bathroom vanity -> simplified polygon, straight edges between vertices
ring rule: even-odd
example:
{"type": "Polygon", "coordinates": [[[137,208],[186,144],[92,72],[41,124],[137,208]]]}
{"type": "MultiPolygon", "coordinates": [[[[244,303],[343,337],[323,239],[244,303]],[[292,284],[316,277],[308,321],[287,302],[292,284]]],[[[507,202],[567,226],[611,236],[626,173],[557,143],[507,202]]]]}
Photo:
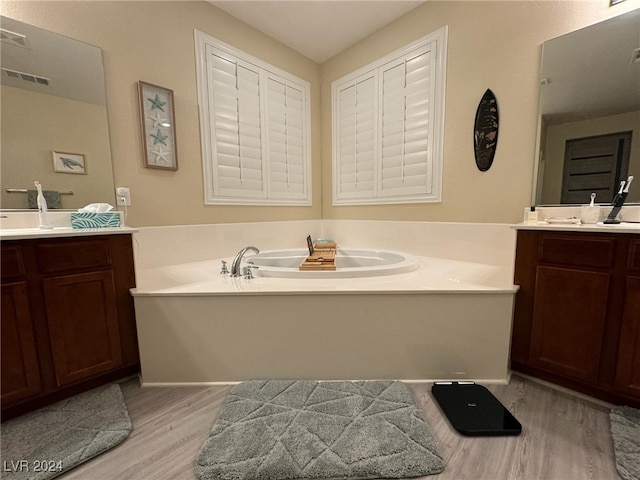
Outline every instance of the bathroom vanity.
{"type": "Polygon", "coordinates": [[[578,226],[572,227],[518,226],[514,283],[521,287],[516,295],[511,352],[511,369],[611,402],[640,407],[640,229],[633,227],[613,230],[598,226],[578,226]]]}
{"type": "Polygon", "coordinates": [[[2,362],[1,393],[3,421],[31,410],[94,387],[139,372],[139,360],[133,303],[128,289],[135,287],[135,280],[131,233],[124,229],[113,229],[119,232],[75,232],[56,237],[54,231],[48,236],[3,236],[1,248],[2,310],[2,362]]]}

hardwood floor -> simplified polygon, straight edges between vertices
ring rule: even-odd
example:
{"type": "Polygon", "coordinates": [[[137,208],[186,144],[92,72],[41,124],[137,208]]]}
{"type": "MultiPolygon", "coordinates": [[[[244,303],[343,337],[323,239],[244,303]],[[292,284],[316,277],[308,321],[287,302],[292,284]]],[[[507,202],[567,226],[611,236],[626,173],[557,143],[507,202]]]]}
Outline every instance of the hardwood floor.
{"type": "MultiPolygon", "coordinates": [[[[452,429],[430,394],[430,384],[409,384],[441,448],[447,464],[442,474],[423,478],[437,480],[544,480],[614,480],[619,478],[616,470],[609,421],[609,408],[550,388],[515,375],[509,385],[489,387],[495,395],[523,424],[523,433],[517,437],[464,437],[452,429]]],[[[230,387],[139,388],[137,379],[131,379],[121,384],[133,426],[131,434],[120,446],[57,478],[67,480],[193,480],[195,459],[215,420],[230,387]]]]}

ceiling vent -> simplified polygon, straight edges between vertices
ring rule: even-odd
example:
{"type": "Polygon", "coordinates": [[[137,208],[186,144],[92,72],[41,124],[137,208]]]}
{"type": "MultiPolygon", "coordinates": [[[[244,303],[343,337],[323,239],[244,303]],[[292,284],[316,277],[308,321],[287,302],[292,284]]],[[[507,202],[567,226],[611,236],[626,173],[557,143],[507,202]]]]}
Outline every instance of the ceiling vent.
{"type": "Polygon", "coordinates": [[[4,29],[0,28],[0,40],[5,43],[11,45],[17,46],[25,48],[29,48],[30,46],[29,40],[27,36],[14,32],[4,29]]]}
{"type": "Polygon", "coordinates": [[[2,68],[2,74],[10,78],[44,86],[49,86],[50,80],[47,78],[31,74],[17,71],[5,68],[2,68]]]}

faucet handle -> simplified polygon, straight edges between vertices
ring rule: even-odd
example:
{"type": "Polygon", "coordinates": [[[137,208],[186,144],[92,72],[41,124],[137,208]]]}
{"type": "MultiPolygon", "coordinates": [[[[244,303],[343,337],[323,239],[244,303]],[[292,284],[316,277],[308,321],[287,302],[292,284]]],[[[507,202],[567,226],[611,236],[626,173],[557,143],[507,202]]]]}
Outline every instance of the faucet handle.
{"type": "Polygon", "coordinates": [[[222,264],[220,274],[228,274],[229,272],[228,268],[227,267],[227,262],[224,260],[222,260],[221,263],[222,264]]]}
{"type": "Polygon", "coordinates": [[[251,264],[248,264],[246,268],[245,279],[250,280],[254,278],[252,271],[254,269],[258,269],[259,267],[255,265],[251,264]]]}

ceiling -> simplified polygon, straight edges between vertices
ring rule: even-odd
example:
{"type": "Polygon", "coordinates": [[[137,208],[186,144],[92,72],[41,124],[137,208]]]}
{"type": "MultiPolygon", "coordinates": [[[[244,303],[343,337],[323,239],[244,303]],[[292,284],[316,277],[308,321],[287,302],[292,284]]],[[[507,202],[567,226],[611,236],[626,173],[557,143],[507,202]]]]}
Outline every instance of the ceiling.
{"type": "Polygon", "coordinates": [[[256,1],[248,0],[208,0],[215,6],[286,45],[317,63],[322,63],[423,3],[425,0],[363,0],[359,1],[323,0],[307,0],[289,1],[267,0],[256,1]]]}

